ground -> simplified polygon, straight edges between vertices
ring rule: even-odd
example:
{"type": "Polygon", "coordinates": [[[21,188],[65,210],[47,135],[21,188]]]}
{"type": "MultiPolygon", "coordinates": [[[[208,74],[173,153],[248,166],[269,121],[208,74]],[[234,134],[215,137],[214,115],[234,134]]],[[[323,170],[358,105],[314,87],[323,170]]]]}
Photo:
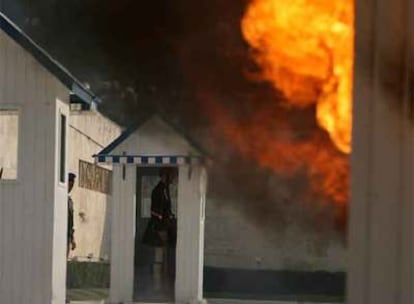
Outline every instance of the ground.
{"type": "MultiPolygon", "coordinates": [[[[303,296],[298,297],[296,296],[284,296],[276,299],[268,300],[233,299],[230,298],[226,299],[219,299],[211,298],[207,297],[209,304],[300,304],[311,304],[316,303],[335,304],[339,304],[344,303],[344,300],[342,299],[331,297],[303,296]]],[[[104,299],[108,298],[109,289],[72,289],[68,290],[68,297],[71,301],[71,304],[99,304],[104,303],[104,299]]]]}

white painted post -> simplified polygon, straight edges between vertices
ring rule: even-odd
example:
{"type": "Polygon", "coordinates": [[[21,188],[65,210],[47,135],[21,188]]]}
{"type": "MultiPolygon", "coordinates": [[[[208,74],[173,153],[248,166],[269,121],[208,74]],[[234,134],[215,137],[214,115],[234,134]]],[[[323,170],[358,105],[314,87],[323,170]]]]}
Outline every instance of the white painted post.
{"type": "Polygon", "coordinates": [[[65,302],[66,294],[66,268],[67,262],[66,258],[67,246],[67,214],[68,192],[68,170],[67,172],[68,164],[68,134],[69,108],[67,104],[58,100],[56,102],[55,127],[55,155],[54,178],[55,182],[54,191],[53,214],[53,237],[51,247],[52,276],[51,281],[52,298],[51,303],[56,304],[62,304],[65,302]],[[60,170],[61,142],[61,125],[60,116],[63,115],[66,117],[66,127],[65,125],[66,135],[64,136],[65,144],[64,142],[65,152],[64,177],[65,181],[63,184],[60,180],[60,170]]]}
{"type": "Polygon", "coordinates": [[[135,223],[135,206],[136,184],[136,166],[126,166],[123,170],[123,165],[114,165],[113,170],[113,191],[111,204],[112,206],[112,220],[111,243],[111,260],[110,303],[130,303],[133,299],[134,265],[135,223]],[[122,171],[125,170],[125,179],[122,171]]]}
{"type": "Polygon", "coordinates": [[[413,106],[413,97],[406,94],[408,87],[405,76],[407,66],[406,57],[407,29],[405,17],[413,14],[408,5],[409,1],[403,0],[390,1],[386,0],[357,0],[357,34],[354,95],[354,110],[352,168],[352,195],[350,215],[350,252],[347,302],[351,304],[414,304],[414,240],[413,171],[413,151],[414,125],[409,113],[413,106]]]}
{"type": "Polygon", "coordinates": [[[175,293],[176,303],[203,303],[203,272],[204,240],[204,211],[206,187],[207,178],[205,168],[198,166],[194,167],[179,167],[178,195],[178,215],[176,265],[176,280],[175,293]]]}

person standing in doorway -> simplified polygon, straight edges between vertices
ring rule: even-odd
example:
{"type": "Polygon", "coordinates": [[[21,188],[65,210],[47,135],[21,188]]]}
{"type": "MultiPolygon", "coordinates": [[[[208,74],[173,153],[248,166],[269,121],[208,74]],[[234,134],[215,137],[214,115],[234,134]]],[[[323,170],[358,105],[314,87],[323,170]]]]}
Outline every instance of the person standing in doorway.
{"type": "Polygon", "coordinates": [[[144,243],[148,244],[154,247],[153,274],[154,286],[155,290],[160,290],[162,285],[162,272],[166,273],[170,272],[173,265],[169,265],[168,251],[168,247],[171,243],[171,224],[174,220],[175,217],[171,209],[170,185],[173,178],[172,169],[167,167],[162,167],[159,172],[160,180],[151,192],[151,218],[148,224],[146,232],[144,235],[144,243]]]}
{"type": "Polygon", "coordinates": [[[76,177],[77,176],[73,173],[69,173],[68,180],[68,217],[67,238],[67,256],[69,256],[70,250],[75,250],[76,248],[76,244],[74,236],[74,206],[73,201],[70,195],[70,193],[73,189],[76,177]]]}
{"type": "Polygon", "coordinates": [[[159,171],[160,180],[156,186],[153,189],[151,193],[151,217],[143,237],[143,243],[153,247],[163,247],[169,245],[175,247],[175,240],[174,233],[172,233],[170,228],[175,221],[175,217],[171,209],[171,200],[169,187],[173,179],[173,172],[172,168],[164,167],[159,171]]]}
{"type": "Polygon", "coordinates": [[[170,168],[164,167],[160,169],[160,181],[153,190],[151,196],[151,218],[156,222],[158,227],[162,230],[165,230],[168,220],[174,217],[171,210],[171,203],[170,192],[169,187],[172,181],[172,176],[170,168]]]}

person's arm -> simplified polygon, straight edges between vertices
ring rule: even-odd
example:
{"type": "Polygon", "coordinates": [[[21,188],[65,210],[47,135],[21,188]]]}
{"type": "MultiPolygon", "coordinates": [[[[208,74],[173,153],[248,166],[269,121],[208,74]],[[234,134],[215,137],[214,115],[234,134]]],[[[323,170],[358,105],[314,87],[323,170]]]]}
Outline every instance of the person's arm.
{"type": "Polygon", "coordinates": [[[162,215],[161,214],[154,211],[151,211],[151,214],[156,217],[160,219],[162,219],[162,215]]]}
{"type": "Polygon", "coordinates": [[[74,250],[75,250],[77,245],[76,246],[76,242],[74,238],[74,235],[72,235],[71,242],[71,249],[74,250]]]}

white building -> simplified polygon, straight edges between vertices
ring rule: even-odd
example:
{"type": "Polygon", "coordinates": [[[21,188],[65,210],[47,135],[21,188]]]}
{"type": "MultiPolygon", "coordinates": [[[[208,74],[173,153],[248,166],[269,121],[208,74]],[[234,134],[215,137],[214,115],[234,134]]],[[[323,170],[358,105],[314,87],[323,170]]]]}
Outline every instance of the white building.
{"type": "Polygon", "coordinates": [[[75,221],[79,247],[73,254],[79,256],[108,257],[109,240],[102,240],[105,220],[108,227],[107,197],[109,193],[97,193],[97,191],[105,192],[103,185],[96,182],[96,176],[90,177],[88,173],[102,173],[103,169],[98,168],[93,163],[92,155],[120,133],[119,127],[108,121],[95,111],[99,99],[37,45],[7,18],[0,13],[0,193],[0,302],[12,304],[33,303],[64,303],[66,280],[67,199],[67,175],[70,170],[78,174],[79,187],[76,187],[73,194],[79,205],[75,204],[76,216],[75,221]],[[82,111],[70,111],[71,107],[82,111]]]}

